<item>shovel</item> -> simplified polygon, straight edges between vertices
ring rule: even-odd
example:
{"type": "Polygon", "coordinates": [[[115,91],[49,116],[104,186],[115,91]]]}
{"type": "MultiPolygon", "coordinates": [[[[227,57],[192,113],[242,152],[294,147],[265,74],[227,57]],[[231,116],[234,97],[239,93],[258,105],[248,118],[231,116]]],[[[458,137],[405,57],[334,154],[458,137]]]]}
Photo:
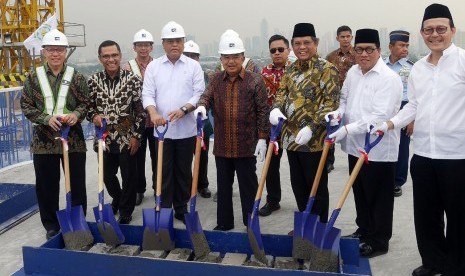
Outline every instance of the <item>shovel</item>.
{"type": "Polygon", "coordinates": [[[70,125],[62,124],[60,131],[61,137],[56,138],[62,140],[63,162],[65,179],[66,201],[66,209],[57,211],[57,215],[66,248],[73,250],[86,250],[94,243],[94,239],[86,221],[83,210],[81,205],[71,207],[71,201],[72,201],[70,180],[68,148],[68,134],[70,129],[70,125]]]}
{"type": "MultiPolygon", "coordinates": [[[[295,211],[294,216],[294,224],[293,247],[292,257],[297,259],[309,260],[316,250],[318,250],[313,241],[314,232],[317,222],[319,219],[318,215],[312,214],[311,212],[315,199],[324,167],[326,165],[326,161],[330,147],[334,143],[334,139],[330,139],[328,136],[340,128],[341,122],[337,125],[333,126],[328,122],[326,127],[327,131],[322,154],[319,163],[310,194],[305,210],[302,212],[295,211]]],[[[329,119],[333,119],[331,115],[329,119]]]]}
{"type": "Polygon", "coordinates": [[[204,123],[202,119],[201,114],[198,114],[197,119],[197,135],[195,152],[194,167],[194,172],[192,182],[190,204],[190,208],[189,212],[185,214],[185,218],[186,226],[191,242],[193,246],[194,252],[197,259],[202,258],[206,256],[210,253],[210,249],[202,228],[198,213],[195,208],[196,208],[196,204],[198,183],[198,179],[200,162],[201,146],[203,138],[203,129],[204,123]]]}
{"type": "Polygon", "coordinates": [[[105,134],[106,124],[106,120],[104,117],[102,120],[102,127],[95,126],[95,133],[98,140],[98,163],[99,167],[98,170],[99,174],[98,185],[99,190],[98,197],[99,202],[98,206],[93,208],[94,214],[100,234],[106,244],[115,247],[125,241],[125,238],[120,228],[118,223],[116,222],[112,208],[110,204],[104,204],[104,188],[103,181],[104,177],[103,164],[103,155],[106,133],[105,134]]]}
{"type": "Polygon", "coordinates": [[[267,150],[265,162],[263,166],[262,172],[259,183],[252,211],[248,219],[248,223],[247,230],[249,241],[251,247],[254,255],[257,260],[265,264],[268,264],[268,261],[266,257],[262,240],[259,222],[258,213],[258,207],[259,209],[262,194],[266,179],[266,178],[274,148],[276,145],[276,151],[278,146],[276,141],[279,134],[281,130],[284,120],[283,118],[279,118],[278,124],[276,126],[272,126],[270,141],[267,150]]]}
{"type": "Polygon", "coordinates": [[[368,154],[372,148],[378,144],[385,133],[378,132],[378,136],[374,141],[370,143],[370,134],[368,131],[365,136],[365,144],[364,149],[360,149],[360,156],[351,174],[337,203],[335,208],[332,213],[328,223],[322,223],[318,221],[315,229],[314,238],[315,244],[318,248],[314,255],[310,264],[310,270],[314,271],[337,272],[338,268],[338,255],[341,230],[334,227],[335,222],[345,201],[352,186],[355,181],[360,170],[364,162],[368,164],[368,154]]]}
{"type": "Polygon", "coordinates": [[[159,145],[158,144],[157,174],[157,178],[155,202],[155,208],[149,208],[143,209],[143,223],[144,229],[142,246],[143,250],[162,250],[169,251],[175,248],[174,238],[173,217],[173,210],[170,208],[160,208],[161,200],[163,154],[164,136],[168,129],[168,122],[167,120],[165,129],[161,132],[158,131],[158,127],[155,127],[155,130],[158,135],[159,145]]]}

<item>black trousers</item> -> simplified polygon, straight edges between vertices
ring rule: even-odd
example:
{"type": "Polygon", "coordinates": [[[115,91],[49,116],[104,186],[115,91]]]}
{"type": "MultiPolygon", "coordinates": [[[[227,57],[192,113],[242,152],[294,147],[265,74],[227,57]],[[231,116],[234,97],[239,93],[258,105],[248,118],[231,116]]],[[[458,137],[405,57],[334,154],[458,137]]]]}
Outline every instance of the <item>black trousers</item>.
{"type": "Polygon", "coordinates": [[[279,148],[278,155],[273,154],[270,163],[268,171],[266,178],[266,182],[267,196],[266,201],[268,202],[278,204],[281,200],[281,195],[280,172],[280,163],[283,151],[282,148],[279,148]]]}
{"type": "Polygon", "coordinates": [[[425,267],[437,269],[447,276],[456,275],[465,275],[465,176],[463,172],[465,168],[465,159],[457,160],[431,159],[416,155],[413,155],[411,162],[411,174],[413,182],[414,214],[414,218],[418,249],[425,267]],[[447,226],[445,233],[444,212],[447,219],[447,226]]]}
{"type": "Polygon", "coordinates": [[[104,162],[104,182],[109,195],[113,198],[112,205],[118,208],[121,216],[130,216],[134,210],[135,206],[136,196],[137,174],[137,159],[136,154],[131,156],[128,151],[120,153],[112,153],[104,152],[103,156],[104,162]],[[120,171],[122,182],[121,187],[117,176],[118,168],[120,171]]]}
{"type": "MultiPolygon", "coordinates": [[[[60,164],[63,160],[61,154],[34,154],[33,158],[36,180],[36,189],[41,221],[46,230],[59,230],[60,228],[56,213],[59,209],[60,174],[60,164]]],[[[70,182],[71,188],[72,206],[76,206],[81,205],[85,215],[87,207],[86,184],[85,182],[86,178],[85,168],[86,160],[86,152],[81,153],[69,153],[70,182]]]]}
{"type": "Polygon", "coordinates": [[[235,158],[215,157],[217,172],[218,200],[217,203],[217,224],[224,226],[234,226],[234,220],[233,203],[232,199],[234,178],[235,172],[237,173],[241,204],[243,225],[247,226],[248,214],[251,213],[255,198],[258,186],[258,182],[256,172],[256,157],[235,158]]]}
{"type": "MultiPolygon", "coordinates": [[[[389,241],[392,236],[393,213],[394,203],[394,193],[393,195],[396,162],[378,162],[370,161],[368,165],[364,163],[353,185],[353,191],[356,209],[356,223],[358,227],[358,231],[374,249],[381,250],[388,250],[389,246],[389,241]]],[[[349,172],[352,172],[359,158],[349,154],[349,172]]]]}
{"type": "MultiPolygon", "coordinates": [[[[305,210],[313,183],[318,167],[319,162],[323,151],[315,152],[307,152],[291,151],[287,150],[287,154],[290,168],[291,185],[297,204],[298,210],[301,212],[305,210]]],[[[328,182],[328,175],[326,166],[324,166],[322,174],[316,195],[314,204],[312,208],[311,213],[319,215],[321,222],[327,222],[328,218],[329,201],[328,182]]]]}
{"type": "Polygon", "coordinates": [[[201,189],[208,188],[209,184],[208,175],[208,162],[209,142],[209,138],[205,137],[204,139],[204,143],[206,148],[201,150],[200,159],[199,172],[198,187],[199,192],[201,189]]]}
{"type": "Polygon", "coordinates": [[[335,144],[333,144],[335,143],[331,144],[328,154],[326,162],[327,167],[329,165],[334,165],[335,159],[335,144]]]}
{"type": "MultiPolygon", "coordinates": [[[[175,213],[182,214],[187,213],[187,206],[190,196],[192,181],[192,170],[193,152],[195,145],[196,136],[183,139],[164,139],[163,154],[162,182],[161,205],[162,208],[174,208],[175,213]]],[[[158,142],[156,148],[158,151],[158,142]]]]}
{"type": "MultiPolygon", "coordinates": [[[[398,161],[396,167],[395,185],[397,186],[401,186],[405,184],[407,180],[408,175],[408,171],[409,151],[410,137],[406,135],[406,128],[402,128],[400,132],[400,137],[399,150],[398,161]]],[[[401,110],[404,106],[404,105],[408,103],[408,101],[402,101],[401,106],[401,110]]]]}
{"type": "Polygon", "coordinates": [[[153,127],[149,128],[146,128],[141,138],[140,142],[140,146],[136,154],[137,156],[137,186],[136,193],[145,193],[146,189],[145,162],[146,164],[146,154],[147,144],[149,149],[151,161],[152,175],[152,187],[155,187],[156,176],[157,158],[157,153],[155,147],[157,140],[154,136],[154,128],[153,127]]]}

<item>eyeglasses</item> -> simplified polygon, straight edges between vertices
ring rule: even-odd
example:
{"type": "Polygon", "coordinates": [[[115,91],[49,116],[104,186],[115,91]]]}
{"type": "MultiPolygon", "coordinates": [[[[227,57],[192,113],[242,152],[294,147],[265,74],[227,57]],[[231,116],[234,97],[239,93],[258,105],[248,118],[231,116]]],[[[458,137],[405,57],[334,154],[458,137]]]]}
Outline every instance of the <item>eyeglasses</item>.
{"type": "Polygon", "coordinates": [[[371,54],[378,48],[368,47],[365,48],[357,47],[353,50],[358,54],[362,54],[364,51],[368,54],[371,54]]]}
{"type": "Polygon", "coordinates": [[[52,54],[56,53],[61,54],[65,52],[66,50],[66,48],[65,47],[62,47],[58,48],[44,48],[48,53],[52,54]]]}
{"type": "Polygon", "coordinates": [[[430,27],[426,28],[423,28],[423,33],[427,35],[430,35],[434,33],[435,30],[437,34],[443,34],[447,32],[448,28],[447,26],[439,26],[435,28],[430,27]]]}
{"type": "Polygon", "coordinates": [[[234,54],[232,55],[221,55],[221,59],[225,61],[233,60],[236,61],[242,58],[242,55],[240,54],[234,54]]]}
{"type": "Polygon", "coordinates": [[[103,60],[107,61],[111,59],[111,58],[113,59],[117,59],[120,55],[116,53],[112,54],[102,55],[99,57],[103,60]]]}
{"type": "Polygon", "coordinates": [[[271,54],[275,54],[278,50],[279,53],[283,53],[285,49],[288,49],[283,47],[282,47],[278,47],[276,48],[272,48],[269,50],[271,54]]]}

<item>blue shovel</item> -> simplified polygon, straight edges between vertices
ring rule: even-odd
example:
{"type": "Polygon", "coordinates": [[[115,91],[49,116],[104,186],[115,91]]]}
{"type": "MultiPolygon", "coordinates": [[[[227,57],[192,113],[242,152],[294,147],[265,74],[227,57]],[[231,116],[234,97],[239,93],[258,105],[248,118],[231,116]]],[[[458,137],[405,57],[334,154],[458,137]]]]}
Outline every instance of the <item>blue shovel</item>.
{"type": "Polygon", "coordinates": [[[281,130],[284,120],[283,118],[279,118],[278,124],[276,126],[272,126],[270,141],[267,150],[265,162],[263,166],[262,172],[259,183],[252,211],[248,219],[247,231],[250,245],[256,259],[265,264],[269,264],[265,254],[263,242],[261,236],[258,214],[258,209],[260,205],[261,198],[273,152],[277,138],[281,130]]]}
{"type": "Polygon", "coordinates": [[[102,120],[102,127],[95,126],[95,133],[98,140],[98,170],[99,174],[98,185],[99,190],[98,195],[99,205],[93,208],[94,214],[100,234],[106,244],[114,247],[125,242],[125,238],[120,228],[118,223],[116,222],[112,208],[110,204],[104,204],[104,177],[103,162],[104,138],[106,127],[106,120],[104,117],[102,120]]]}
{"type": "Polygon", "coordinates": [[[315,245],[320,249],[316,252],[316,256],[312,256],[312,260],[310,266],[310,270],[316,271],[333,272],[337,272],[338,262],[339,241],[340,241],[341,230],[334,227],[335,222],[355,180],[364,162],[368,163],[368,154],[372,148],[380,142],[384,134],[384,133],[378,131],[378,136],[374,141],[370,143],[370,134],[368,131],[365,136],[365,143],[364,150],[360,149],[360,156],[351,174],[337,203],[335,208],[332,213],[328,223],[322,223],[318,221],[315,229],[314,236],[315,245]]]}
{"type": "Polygon", "coordinates": [[[156,126],[155,130],[158,135],[159,145],[158,143],[157,176],[155,204],[155,208],[147,208],[143,209],[143,225],[144,229],[142,246],[143,250],[163,250],[168,251],[174,249],[175,245],[174,241],[173,212],[172,208],[161,208],[162,169],[163,161],[163,150],[164,136],[168,129],[168,121],[166,121],[166,127],[161,133],[156,126]]]}
{"type": "Polygon", "coordinates": [[[94,243],[94,239],[86,221],[83,210],[81,205],[75,206],[71,206],[72,202],[69,167],[68,144],[68,137],[70,126],[63,123],[60,130],[60,139],[62,143],[63,161],[65,179],[66,201],[66,208],[62,210],[56,211],[57,215],[66,248],[73,250],[86,250],[94,243]]]}

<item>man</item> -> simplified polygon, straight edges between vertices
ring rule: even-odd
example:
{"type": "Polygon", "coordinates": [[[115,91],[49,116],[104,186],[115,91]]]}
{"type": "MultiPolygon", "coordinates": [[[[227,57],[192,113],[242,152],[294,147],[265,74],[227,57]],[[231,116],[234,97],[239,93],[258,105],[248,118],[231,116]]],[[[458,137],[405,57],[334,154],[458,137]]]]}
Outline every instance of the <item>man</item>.
{"type": "MultiPolygon", "coordinates": [[[[401,109],[408,103],[407,88],[407,83],[410,71],[414,63],[407,59],[409,43],[409,32],[398,30],[390,33],[390,41],[389,45],[390,55],[384,60],[387,66],[389,67],[400,76],[403,84],[403,94],[402,98],[401,109]]],[[[402,195],[402,186],[407,181],[410,137],[413,131],[414,122],[410,122],[406,127],[401,129],[400,134],[399,154],[396,169],[396,173],[394,191],[394,196],[398,197],[402,195]]]]}
{"type": "MultiPolygon", "coordinates": [[[[345,25],[342,25],[337,30],[337,34],[336,39],[339,43],[340,47],[327,55],[326,60],[334,64],[337,68],[339,72],[339,83],[340,87],[342,87],[348,71],[355,63],[355,53],[351,44],[353,37],[351,28],[345,25]]],[[[334,168],[335,155],[334,157],[335,147],[333,143],[328,153],[327,162],[326,162],[328,173],[332,171],[334,168]]]]}
{"type": "MultiPolygon", "coordinates": [[[[317,50],[319,40],[316,36],[313,24],[309,23],[297,23],[294,28],[291,44],[298,60],[288,67],[282,79],[275,99],[274,108],[270,113],[270,124],[277,125],[279,117],[288,118],[284,123],[281,136],[282,147],[286,149],[289,163],[292,189],[300,212],[305,210],[315,176],[322,153],[326,129],[324,121],[324,114],[338,107],[339,95],[338,73],[335,66],[319,56],[317,50]]],[[[312,212],[319,215],[322,222],[326,222],[328,218],[329,201],[328,186],[328,172],[324,167],[312,212]]]]}
{"type": "Polygon", "coordinates": [[[251,212],[258,186],[256,171],[256,154],[263,162],[266,152],[266,140],[269,130],[267,119],[269,112],[269,108],[266,102],[266,89],[262,77],[258,74],[245,70],[242,65],[245,58],[244,54],[245,50],[242,41],[238,36],[230,35],[221,37],[219,45],[219,53],[224,71],[215,73],[211,79],[207,88],[200,100],[195,113],[201,113],[205,119],[208,108],[212,108],[216,111],[223,111],[215,113],[214,128],[215,141],[213,152],[215,156],[217,171],[218,198],[217,211],[217,225],[214,230],[226,231],[234,228],[234,216],[232,198],[232,187],[234,180],[234,175],[236,171],[240,193],[243,225],[247,225],[248,215],[251,212]]]}
{"type": "Polygon", "coordinates": [[[457,47],[452,42],[456,30],[449,7],[439,4],[432,4],[425,9],[421,31],[424,42],[431,52],[415,64],[410,73],[408,83],[409,101],[400,112],[389,121],[379,125],[375,130],[385,131],[389,128],[397,131],[415,120],[414,137],[414,154],[411,160],[411,174],[413,186],[414,210],[414,221],[418,248],[423,264],[412,272],[412,276],[437,275],[465,275],[465,175],[463,171],[465,167],[465,139],[464,122],[465,98],[462,94],[465,90],[465,74],[463,65],[465,61],[465,50],[457,47]],[[447,227],[445,227],[444,212],[447,219],[447,227]]]}
{"type": "MultiPolygon", "coordinates": [[[[266,86],[268,99],[267,102],[270,108],[273,106],[278,88],[282,77],[284,73],[285,68],[291,64],[288,58],[290,52],[289,45],[289,41],[284,36],[275,34],[269,40],[269,46],[270,56],[272,60],[272,63],[263,68],[261,73],[264,78],[266,86]]],[[[267,197],[266,203],[259,211],[260,216],[269,216],[272,212],[280,209],[281,191],[280,178],[280,174],[279,170],[282,153],[282,148],[279,148],[278,155],[272,154],[271,161],[266,179],[267,197]]]]}
{"type": "MultiPolygon", "coordinates": [[[[135,207],[137,179],[137,153],[140,140],[144,131],[145,121],[145,115],[140,97],[142,83],[141,79],[130,71],[124,70],[120,67],[121,53],[119,45],[115,41],[108,40],[101,43],[98,49],[99,60],[105,69],[91,76],[88,81],[92,101],[86,118],[96,126],[102,126],[102,121],[105,117],[107,124],[106,129],[108,135],[105,141],[106,147],[103,155],[104,169],[104,182],[109,194],[113,199],[112,206],[114,213],[120,212],[118,223],[123,224],[129,224],[132,219],[132,213],[135,207]],[[116,175],[119,168],[122,181],[122,189],[116,175]]],[[[94,147],[97,147],[97,139],[94,139],[94,147]]]]}
{"type": "Polygon", "coordinates": [[[189,201],[192,178],[191,170],[196,136],[196,118],[192,112],[205,88],[204,77],[200,63],[183,55],[185,33],[183,27],[174,21],[170,21],[162,28],[162,44],[165,54],[149,64],[145,76],[143,90],[143,103],[155,127],[165,125],[168,119],[169,125],[164,141],[161,204],[162,208],[174,208],[175,218],[184,222],[184,215],[187,211],[187,202],[189,201]]]}
{"type": "Polygon", "coordinates": [[[60,167],[62,161],[62,145],[60,140],[55,138],[60,137],[59,129],[64,125],[69,125],[70,129],[68,138],[70,178],[72,193],[72,206],[81,205],[85,215],[87,204],[85,179],[86,147],[81,123],[85,116],[90,102],[87,84],[83,75],[70,66],[65,64],[67,53],[68,41],[65,35],[57,30],[52,30],[42,37],[42,53],[47,61],[45,65],[36,68],[26,79],[21,99],[21,107],[24,114],[34,125],[33,137],[30,149],[32,153],[36,179],[36,191],[39,207],[41,221],[46,231],[47,240],[58,234],[60,227],[56,214],[59,209],[60,167]],[[62,102],[58,99],[67,99],[62,102]]]}
{"type": "MultiPolygon", "coordinates": [[[[213,129],[209,119],[204,120],[204,124],[205,123],[203,131],[204,131],[204,144],[205,148],[202,149],[200,156],[199,174],[198,185],[198,192],[202,198],[211,198],[211,192],[208,187],[209,186],[208,175],[208,157],[210,136],[213,134],[213,129]]],[[[183,54],[199,62],[200,56],[200,50],[198,44],[191,40],[184,44],[184,50],[183,54]]],[[[208,76],[204,71],[204,79],[206,84],[208,84],[208,76]]]]}
{"type": "MultiPolygon", "coordinates": [[[[152,174],[152,187],[154,187],[156,177],[157,155],[155,148],[156,140],[154,136],[154,126],[150,120],[146,120],[145,131],[144,131],[140,140],[140,146],[137,152],[137,171],[136,206],[141,205],[146,189],[145,166],[147,143],[150,151],[152,174]]],[[[153,59],[150,55],[153,49],[153,37],[149,32],[144,29],[140,29],[134,36],[133,43],[133,49],[136,53],[136,58],[129,60],[130,61],[122,66],[124,70],[132,71],[132,72],[143,80],[144,78],[146,67],[153,59]]]]}
{"type": "MultiPolygon", "coordinates": [[[[326,116],[327,122],[331,113],[334,117],[343,116],[343,121],[346,125],[340,128],[329,137],[341,142],[341,149],[348,154],[349,171],[351,174],[360,155],[359,148],[364,148],[367,125],[385,120],[398,112],[400,105],[402,93],[402,84],[398,75],[387,67],[380,56],[381,51],[378,31],[371,29],[361,29],[356,31],[355,48],[357,65],[352,67],[347,73],[347,77],[342,88],[340,105],[337,111],[330,113],[326,116]]],[[[358,229],[349,237],[360,238],[360,255],[369,258],[387,253],[392,232],[394,198],[393,193],[395,170],[398,152],[399,133],[385,133],[381,141],[370,151],[368,164],[363,165],[353,185],[353,191],[356,209],[356,222],[358,229]]]]}

